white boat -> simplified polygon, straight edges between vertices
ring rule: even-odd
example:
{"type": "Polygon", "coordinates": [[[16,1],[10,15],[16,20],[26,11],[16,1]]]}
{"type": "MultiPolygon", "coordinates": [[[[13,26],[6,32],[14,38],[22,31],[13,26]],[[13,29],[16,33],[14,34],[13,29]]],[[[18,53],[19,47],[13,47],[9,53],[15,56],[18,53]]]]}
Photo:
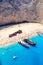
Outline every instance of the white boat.
{"type": "Polygon", "coordinates": [[[18,43],[27,48],[29,48],[29,46],[26,42],[22,41],[21,41],[18,43]]]}

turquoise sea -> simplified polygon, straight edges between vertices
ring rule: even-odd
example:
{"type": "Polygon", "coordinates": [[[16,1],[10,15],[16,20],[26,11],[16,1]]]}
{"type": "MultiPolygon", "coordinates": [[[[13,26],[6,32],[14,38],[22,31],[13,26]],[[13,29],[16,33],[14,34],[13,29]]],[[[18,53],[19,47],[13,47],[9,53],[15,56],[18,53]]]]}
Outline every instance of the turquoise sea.
{"type": "Polygon", "coordinates": [[[22,46],[17,42],[14,43],[8,46],[3,46],[5,47],[0,48],[0,65],[43,65],[43,35],[41,33],[41,36],[36,35],[30,38],[28,38],[36,43],[36,46],[31,46],[30,44],[28,49],[22,46]],[[12,57],[16,56],[15,57],[15,58],[12,57]]]}

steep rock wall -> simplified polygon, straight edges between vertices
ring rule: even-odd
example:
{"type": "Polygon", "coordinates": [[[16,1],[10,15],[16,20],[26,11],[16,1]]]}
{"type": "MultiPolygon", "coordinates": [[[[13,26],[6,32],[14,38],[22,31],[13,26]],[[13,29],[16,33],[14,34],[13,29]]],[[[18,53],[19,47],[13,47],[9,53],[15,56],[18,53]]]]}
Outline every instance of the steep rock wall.
{"type": "Polygon", "coordinates": [[[36,22],[34,21],[41,22],[39,21],[43,20],[43,0],[0,0],[0,25],[3,24],[11,22],[21,22],[25,20],[28,21],[32,22],[32,21],[36,22]]]}

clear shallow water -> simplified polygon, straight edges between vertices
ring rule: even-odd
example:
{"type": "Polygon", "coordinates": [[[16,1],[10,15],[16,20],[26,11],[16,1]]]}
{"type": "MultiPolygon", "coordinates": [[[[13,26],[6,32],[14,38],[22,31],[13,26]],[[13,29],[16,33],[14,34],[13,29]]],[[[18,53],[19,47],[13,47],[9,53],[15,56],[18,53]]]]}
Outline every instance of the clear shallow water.
{"type": "Polygon", "coordinates": [[[29,44],[30,49],[29,47],[28,49],[24,47],[17,43],[19,42],[16,42],[16,44],[14,44],[4,47],[0,48],[0,63],[1,61],[0,65],[43,65],[43,35],[41,33],[41,37],[37,35],[33,37],[32,37],[29,39],[35,42],[36,42],[36,46],[34,47],[30,45],[29,44]],[[13,56],[16,56],[16,59],[13,58],[13,56]]]}

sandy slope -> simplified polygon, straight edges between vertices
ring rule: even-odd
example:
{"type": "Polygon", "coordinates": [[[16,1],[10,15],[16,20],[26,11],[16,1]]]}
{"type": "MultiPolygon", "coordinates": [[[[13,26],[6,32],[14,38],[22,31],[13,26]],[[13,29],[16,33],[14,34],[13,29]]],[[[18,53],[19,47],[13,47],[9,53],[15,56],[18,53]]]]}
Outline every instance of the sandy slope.
{"type": "Polygon", "coordinates": [[[24,24],[20,24],[11,26],[7,28],[5,28],[1,30],[0,31],[0,47],[4,45],[7,45],[12,43],[13,42],[19,41],[25,38],[29,38],[28,37],[36,34],[36,32],[43,32],[43,25],[38,23],[26,23],[24,24]],[[16,34],[18,35],[11,38],[9,38],[9,34],[11,34],[19,30],[22,30],[23,33],[19,34],[16,34]]]}

